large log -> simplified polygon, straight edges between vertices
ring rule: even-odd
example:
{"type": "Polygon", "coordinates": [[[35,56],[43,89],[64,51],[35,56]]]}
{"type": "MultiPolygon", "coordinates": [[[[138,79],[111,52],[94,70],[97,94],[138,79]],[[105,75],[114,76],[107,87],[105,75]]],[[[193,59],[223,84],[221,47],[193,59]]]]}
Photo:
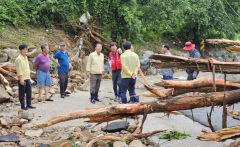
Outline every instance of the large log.
{"type": "Polygon", "coordinates": [[[206,132],[203,134],[197,137],[197,138],[201,140],[214,141],[220,141],[231,138],[235,136],[239,136],[240,134],[240,126],[236,126],[236,127],[229,128],[225,128],[214,132],[206,132]]]}
{"type": "Polygon", "coordinates": [[[225,48],[229,51],[231,51],[240,52],[240,46],[235,46],[231,48],[225,48]]]}
{"type": "Polygon", "coordinates": [[[6,70],[0,67],[0,73],[2,73],[3,74],[11,77],[15,80],[17,80],[17,75],[14,73],[6,70]]]}
{"type": "Polygon", "coordinates": [[[224,62],[218,61],[212,58],[206,59],[199,59],[187,57],[174,56],[172,55],[154,54],[156,55],[152,55],[148,58],[156,60],[156,61],[151,62],[151,65],[156,68],[169,68],[186,69],[190,69],[197,70],[205,72],[212,72],[213,66],[215,66],[215,72],[218,73],[235,74],[239,74],[240,72],[240,62],[224,62]]]}
{"type": "Polygon", "coordinates": [[[206,42],[212,44],[220,44],[235,45],[240,45],[240,41],[239,40],[233,41],[235,40],[220,39],[206,39],[206,42]]]}
{"type": "MultiPolygon", "coordinates": [[[[207,78],[199,78],[194,80],[188,81],[182,81],[166,80],[162,80],[161,82],[155,83],[154,84],[154,85],[163,87],[178,88],[194,88],[209,87],[213,85],[214,83],[213,79],[207,78]]],[[[229,81],[226,81],[226,87],[239,88],[240,88],[240,83],[233,82],[229,81]]],[[[217,87],[224,87],[224,80],[222,79],[216,79],[215,82],[217,87]]]]}
{"type": "MultiPolygon", "coordinates": [[[[75,119],[84,118],[89,118],[89,122],[97,122],[99,123],[119,119],[130,116],[136,115],[140,115],[148,113],[153,113],[171,111],[183,110],[204,107],[213,105],[222,105],[223,101],[223,92],[216,92],[203,94],[195,93],[191,95],[181,96],[169,99],[150,102],[139,103],[135,104],[122,104],[110,106],[95,108],[73,112],[67,113],[57,116],[50,119],[45,123],[41,124],[35,127],[41,128],[46,127],[62,122],[75,119]]],[[[226,104],[232,104],[240,101],[239,96],[240,98],[240,89],[236,90],[226,91],[226,104]]]]}

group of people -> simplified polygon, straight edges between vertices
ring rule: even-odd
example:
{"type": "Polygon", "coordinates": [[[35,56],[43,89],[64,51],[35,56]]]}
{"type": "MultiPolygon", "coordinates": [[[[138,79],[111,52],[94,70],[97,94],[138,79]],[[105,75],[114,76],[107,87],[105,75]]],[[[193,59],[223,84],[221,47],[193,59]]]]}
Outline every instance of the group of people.
{"type": "MultiPolygon", "coordinates": [[[[127,102],[132,103],[139,102],[139,98],[136,95],[135,90],[136,78],[138,71],[140,67],[140,63],[138,55],[134,52],[134,50],[133,45],[129,42],[127,41],[123,43],[123,47],[125,51],[123,54],[121,48],[117,48],[117,43],[115,42],[110,43],[111,52],[109,54],[110,64],[112,72],[113,92],[114,90],[115,98],[121,101],[125,105],[127,102]],[[129,91],[130,99],[128,102],[126,96],[127,90],[129,91]]],[[[102,48],[102,45],[98,43],[97,45],[96,43],[95,51],[89,55],[89,56],[86,69],[88,77],[90,77],[90,102],[94,104],[96,102],[94,101],[99,101],[98,94],[99,89],[101,81],[102,75],[104,72],[104,56],[101,52],[102,48]]]]}
{"type": "MultiPolygon", "coordinates": [[[[51,87],[50,66],[50,60],[51,60],[57,64],[58,68],[58,74],[60,86],[60,90],[61,98],[68,96],[66,93],[67,86],[68,82],[69,64],[68,57],[68,53],[66,49],[66,45],[64,42],[60,42],[59,51],[51,58],[49,58],[49,46],[46,44],[41,45],[42,54],[41,52],[36,58],[34,62],[34,67],[36,71],[37,77],[37,85],[39,92],[38,102],[45,101],[54,101],[48,97],[48,92],[50,85],[51,87]],[[44,98],[43,96],[42,98],[42,91],[44,88],[45,94],[44,98]]],[[[17,57],[15,61],[18,81],[19,93],[19,100],[21,105],[21,109],[25,110],[30,109],[32,109],[37,108],[31,104],[32,95],[32,91],[31,87],[32,81],[30,75],[30,71],[29,64],[27,56],[28,46],[24,44],[19,46],[20,55],[17,57]],[[26,96],[26,106],[25,103],[25,94],[26,96]]]]}
{"type": "MultiPolygon", "coordinates": [[[[188,52],[188,57],[196,58],[200,58],[201,56],[199,51],[195,48],[195,44],[190,43],[192,42],[189,42],[189,41],[185,43],[185,47],[182,49],[188,52]]],[[[160,69],[160,75],[162,75],[164,80],[173,80],[173,78],[174,70],[172,69],[160,69]]],[[[192,80],[196,79],[199,73],[199,71],[198,70],[186,69],[186,71],[188,75],[187,80],[192,80]]],[[[164,44],[162,47],[162,53],[164,53],[166,55],[172,55],[171,51],[170,53],[170,48],[168,44],[164,44]]]]}
{"type": "MultiPolygon", "coordinates": [[[[110,43],[111,52],[109,53],[109,57],[112,74],[113,91],[116,99],[120,101],[124,104],[129,103],[134,103],[139,102],[139,98],[135,92],[135,87],[137,74],[140,69],[140,63],[138,55],[134,52],[134,48],[131,42],[126,41],[122,45],[124,50],[123,54],[121,48],[117,48],[117,43],[115,42],[110,43]],[[128,89],[129,93],[130,99],[128,102],[126,95],[128,89]]],[[[58,73],[60,88],[60,97],[63,98],[69,96],[66,92],[68,82],[69,64],[68,53],[66,49],[66,45],[64,42],[60,42],[59,46],[59,50],[55,53],[53,57],[49,58],[49,46],[46,44],[41,45],[42,52],[36,58],[34,62],[34,67],[36,71],[37,75],[37,85],[39,93],[38,101],[54,101],[48,97],[48,90],[51,85],[50,66],[50,60],[57,64],[58,69],[58,73]],[[45,94],[42,98],[42,92],[44,88],[45,94]]],[[[19,92],[19,98],[22,110],[32,109],[37,108],[31,104],[31,94],[32,92],[31,87],[32,81],[30,75],[30,70],[27,55],[28,46],[24,44],[19,46],[20,54],[15,61],[18,80],[19,92]],[[25,94],[26,96],[26,106],[25,103],[25,94]]],[[[96,101],[100,101],[98,94],[101,82],[102,76],[104,73],[104,56],[102,52],[102,44],[98,43],[95,46],[95,51],[90,54],[87,63],[86,69],[87,75],[90,79],[90,102],[94,104],[96,101]]],[[[189,57],[200,58],[200,53],[191,42],[186,42],[183,50],[188,51],[189,57]]],[[[174,69],[161,69],[160,73],[163,77],[164,80],[173,80],[174,69]]],[[[186,71],[188,75],[188,80],[195,80],[198,75],[199,71],[187,69],[186,71]]],[[[162,52],[167,55],[171,55],[170,48],[168,44],[162,45],[162,52]]]]}

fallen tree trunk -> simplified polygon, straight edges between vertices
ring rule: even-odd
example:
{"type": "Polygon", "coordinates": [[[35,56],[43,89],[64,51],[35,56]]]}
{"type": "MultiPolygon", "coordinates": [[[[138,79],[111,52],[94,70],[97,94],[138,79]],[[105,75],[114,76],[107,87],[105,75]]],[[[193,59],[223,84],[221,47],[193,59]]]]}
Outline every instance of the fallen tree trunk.
{"type": "Polygon", "coordinates": [[[231,51],[240,52],[240,46],[235,46],[232,48],[225,48],[229,51],[231,51]]]}
{"type": "Polygon", "coordinates": [[[236,45],[240,45],[240,41],[229,40],[225,39],[206,39],[206,42],[212,44],[221,44],[236,45]]]}
{"type": "Polygon", "coordinates": [[[13,93],[12,89],[9,84],[9,83],[4,76],[0,73],[0,80],[7,92],[11,95],[13,95],[13,93]]]}
{"type": "MultiPolygon", "coordinates": [[[[161,82],[155,83],[154,84],[154,85],[163,87],[178,88],[194,88],[209,87],[213,85],[214,83],[213,79],[207,78],[199,78],[194,80],[188,81],[182,81],[166,80],[162,80],[161,82]]],[[[232,81],[226,81],[226,87],[239,88],[240,88],[240,83],[230,82],[232,81]]],[[[224,87],[224,80],[222,79],[216,79],[215,82],[217,87],[224,87]]]]}
{"type": "Polygon", "coordinates": [[[148,58],[156,60],[156,61],[151,62],[151,65],[156,68],[168,68],[187,69],[198,70],[204,72],[212,72],[213,66],[215,66],[215,72],[218,73],[235,74],[239,74],[240,72],[240,62],[224,62],[218,61],[212,58],[206,59],[199,59],[187,57],[174,56],[172,55],[154,54],[156,55],[152,55],[148,58]]]}
{"type": "Polygon", "coordinates": [[[220,141],[231,138],[235,136],[239,136],[240,134],[240,126],[236,126],[236,127],[229,128],[225,128],[214,132],[206,132],[203,134],[197,137],[197,138],[201,140],[214,141],[220,141]]]}
{"type": "Polygon", "coordinates": [[[7,71],[0,67],[0,72],[3,74],[11,77],[15,80],[17,80],[17,75],[15,73],[8,71],[7,71]]]}
{"type": "MultiPolygon", "coordinates": [[[[110,106],[95,108],[73,112],[67,113],[54,117],[50,119],[45,123],[36,126],[37,128],[41,128],[46,127],[62,122],[75,119],[84,118],[89,118],[89,122],[97,122],[99,123],[119,119],[130,116],[144,114],[149,113],[153,113],[171,111],[183,110],[203,107],[215,105],[223,105],[223,96],[224,92],[213,92],[213,93],[188,95],[164,100],[160,100],[151,102],[147,102],[134,104],[122,104],[110,106]]],[[[236,90],[226,91],[226,104],[232,104],[240,101],[239,96],[240,98],[240,89],[236,90]]]]}

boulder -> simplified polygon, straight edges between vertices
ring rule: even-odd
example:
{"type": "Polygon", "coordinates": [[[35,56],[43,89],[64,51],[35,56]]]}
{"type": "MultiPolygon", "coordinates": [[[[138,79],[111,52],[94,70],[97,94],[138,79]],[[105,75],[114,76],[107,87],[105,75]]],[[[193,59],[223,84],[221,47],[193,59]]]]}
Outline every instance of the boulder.
{"type": "Polygon", "coordinates": [[[18,57],[19,53],[19,50],[15,49],[6,48],[8,49],[4,49],[3,52],[4,52],[8,55],[9,59],[14,59],[14,60],[18,57]]]}
{"type": "Polygon", "coordinates": [[[18,117],[21,119],[25,119],[29,120],[29,121],[33,119],[34,116],[33,113],[31,113],[27,111],[21,111],[23,112],[19,112],[18,117]]]}
{"type": "Polygon", "coordinates": [[[9,61],[8,60],[8,54],[3,52],[0,52],[0,63],[5,62],[9,61]]]}
{"type": "Polygon", "coordinates": [[[128,145],[124,142],[120,141],[116,141],[113,143],[113,147],[127,147],[128,145]]]}
{"type": "Polygon", "coordinates": [[[43,131],[44,130],[40,129],[38,130],[27,130],[25,133],[26,136],[33,137],[38,137],[42,135],[43,131]]]}
{"type": "Polygon", "coordinates": [[[102,127],[102,131],[107,132],[120,132],[122,130],[126,130],[128,128],[129,124],[129,122],[125,121],[116,121],[118,122],[113,122],[109,124],[109,125],[104,127],[103,129],[102,127]]]}
{"type": "Polygon", "coordinates": [[[5,87],[4,89],[2,84],[0,87],[1,94],[0,92],[0,103],[6,101],[10,99],[10,95],[6,92],[5,87]]]}
{"type": "Polygon", "coordinates": [[[140,140],[133,140],[130,144],[129,146],[134,147],[145,147],[145,144],[144,146],[140,140]]]}

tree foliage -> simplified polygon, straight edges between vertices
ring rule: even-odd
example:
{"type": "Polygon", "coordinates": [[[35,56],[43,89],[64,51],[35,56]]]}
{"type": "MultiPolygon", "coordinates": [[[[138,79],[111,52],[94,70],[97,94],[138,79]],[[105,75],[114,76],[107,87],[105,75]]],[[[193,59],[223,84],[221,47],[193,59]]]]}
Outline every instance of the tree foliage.
{"type": "Polygon", "coordinates": [[[29,26],[43,26],[48,27],[59,26],[64,27],[72,22],[78,22],[78,19],[83,13],[88,11],[93,17],[96,24],[106,29],[113,41],[122,42],[123,39],[134,41],[145,40],[143,41],[156,40],[162,37],[166,37],[173,36],[177,41],[182,42],[189,40],[193,41],[197,43],[202,39],[211,38],[219,38],[223,37],[231,39],[237,34],[239,34],[240,26],[240,4],[238,0],[157,0],[90,0],[36,0],[0,0],[0,27],[7,25],[12,25],[16,27],[29,26]]]}

